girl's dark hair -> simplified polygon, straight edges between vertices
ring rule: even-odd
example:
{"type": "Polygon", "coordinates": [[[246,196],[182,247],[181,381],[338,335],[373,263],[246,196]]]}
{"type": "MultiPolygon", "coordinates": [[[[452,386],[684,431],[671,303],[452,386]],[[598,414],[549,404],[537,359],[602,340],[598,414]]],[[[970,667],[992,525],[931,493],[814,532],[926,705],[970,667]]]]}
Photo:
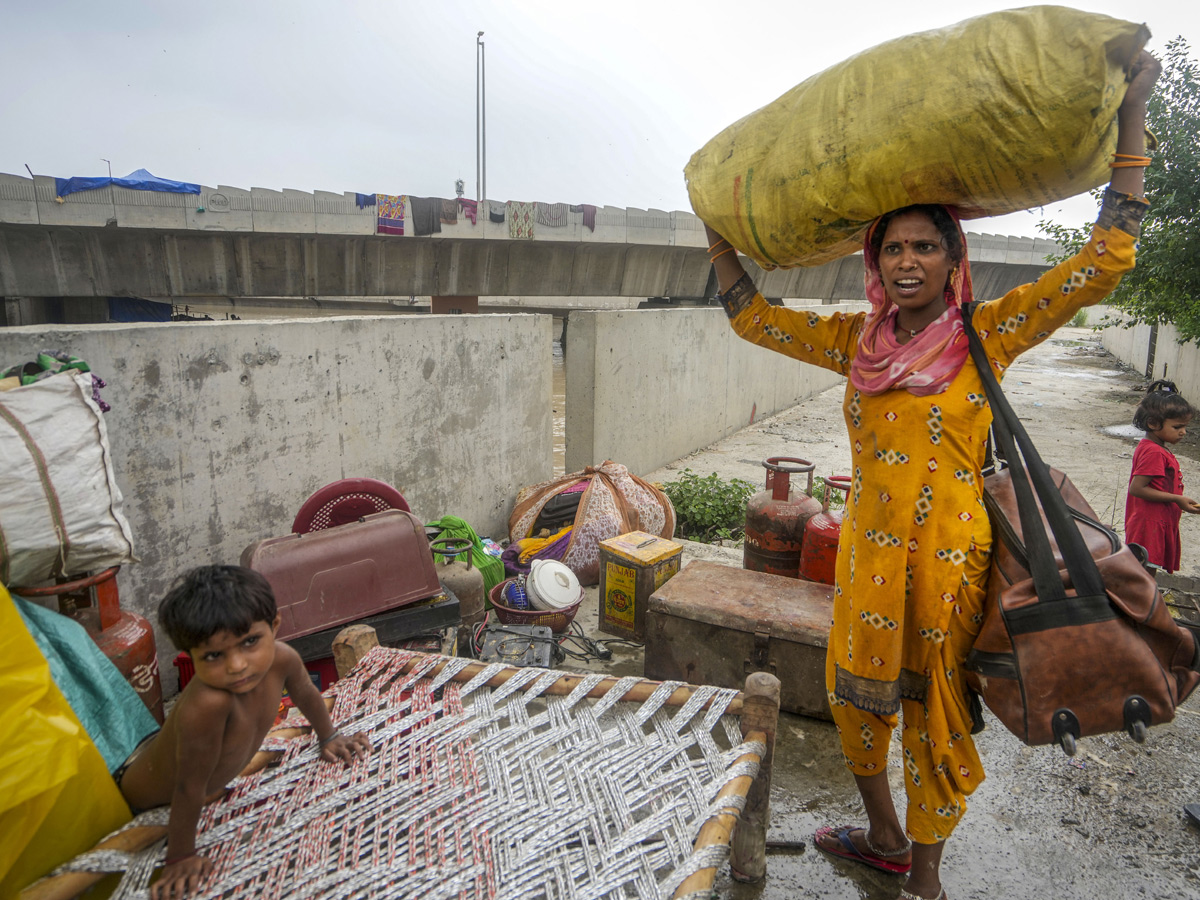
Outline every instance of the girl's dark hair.
{"type": "Polygon", "coordinates": [[[1178,393],[1176,386],[1172,381],[1156,380],[1149,385],[1145,396],[1140,403],[1134,415],[1133,425],[1144,432],[1159,428],[1169,419],[1191,419],[1198,411],[1178,393]]]}
{"type": "Polygon", "coordinates": [[[221,630],[236,635],[246,634],[257,621],[272,623],[277,613],[276,601],[270,585],[260,573],[239,566],[211,565],[194,568],[178,578],[160,605],[158,611],[159,622],[179,651],[188,652],[221,630]]]}
{"type": "Polygon", "coordinates": [[[920,213],[930,218],[941,235],[942,246],[956,264],[962,261],[965,252],[959,229],[953,218],[943,205],[932,204],[917,204],[904,207],[887,213],[880,217],[871,235],[871,246],[874,256],[878,259],[887,229],[891,221],[898,216],[909,213],[920,213]]]}

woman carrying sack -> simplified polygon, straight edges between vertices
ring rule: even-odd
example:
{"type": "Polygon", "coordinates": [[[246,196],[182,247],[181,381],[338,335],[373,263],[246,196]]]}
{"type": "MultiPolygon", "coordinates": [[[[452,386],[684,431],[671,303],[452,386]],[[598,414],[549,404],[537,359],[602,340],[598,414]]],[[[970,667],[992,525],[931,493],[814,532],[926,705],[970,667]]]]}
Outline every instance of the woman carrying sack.
{"type": "MultiPolygon", "coordinates": [[[[754,343],[849,376],[844,407],[852,449],[853,478],[838,550],[833,621],[825,677],[844,756],[865,802],[868,826],[821,828],[814,838],[820,850],[907,877],[902,898],[945,898],[939,871],[944,845],[984,775],[971,735],[974,724],[962,664],[979,628],[993,541],[982,499],[984,451],[991,416],[978,372],[969,354],[959,307],[973,300],[965,240],[953,209],[918,205],[882,215],[867,232],[864,249],[869,313],[822,315],[771,306],[756,291],[729,243],[709,229],[710,251],[721,291],[718,296],[736,333],[754,343]],[[888,785],[886,766],[891,733],[902,709],[904,777],[907,799],[906,826],[901,826],[888,785]]],[[[1145,109],[1161,65],[1143,51],[1132,65],[1127,93],[1118,113],[1119,132],[1112,176],[1089,244],[1033,283],[975,308],[973,321],[998,376],[1024,351],[1040,343],[1081,308],[1102,301],[1134,264],[1136,240],[1144,213],[1145,109]]]]}

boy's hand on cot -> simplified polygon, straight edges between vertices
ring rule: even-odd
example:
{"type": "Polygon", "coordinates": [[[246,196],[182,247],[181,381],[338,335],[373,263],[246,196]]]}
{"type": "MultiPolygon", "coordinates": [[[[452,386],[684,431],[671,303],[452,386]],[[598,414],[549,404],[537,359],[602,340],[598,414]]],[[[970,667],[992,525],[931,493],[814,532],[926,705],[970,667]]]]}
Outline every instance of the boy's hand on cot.
{"type": "Polygon", "coordinates": [[[340,759],[347,765],[352,765],[357,759],[365,757],[371,753],[372,746],[365,733],[359,732],[348,736],[336,732],[320,742],[321,758],[330,762],[340,759]]]}
{"type": "Polygon", "coordinates": [[[177,900],[188,894],[196,892],[212,870],[213,864],[209,858],[194,854],[164,866],[159,878],[150,888],[151,900],[177,900]]]}

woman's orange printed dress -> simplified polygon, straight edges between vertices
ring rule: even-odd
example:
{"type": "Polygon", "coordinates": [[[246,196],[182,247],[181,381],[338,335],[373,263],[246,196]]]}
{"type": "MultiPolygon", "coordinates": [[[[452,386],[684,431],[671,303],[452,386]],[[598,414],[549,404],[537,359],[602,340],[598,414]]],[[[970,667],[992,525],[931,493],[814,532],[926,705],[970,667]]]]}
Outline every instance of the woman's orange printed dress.
{"type": "MultiPolygon", "coordinates": [[[[858,775],[883,773],[897,712],[904,708],[902,747],[908,803],[907,830],[914,841],[933,844],[948,837],[966,809],[965,799],[985,777],[971,736],[972,720],[961,666],[980,626],[992,537],[982,498],[981,470],[991,414],[976,367],[969,357],[945,392],[922,397],[897,389],[869,397],[848,384],[843,409],[851,442],[852,479],[837,558],[833,625],[826,662],[829,697],[848,767],[858,775]]],[[[998,300],[977,304],[972,320],[999,377],[1020,353],[1040,343],[1080,309],[1104,299],[1135,261],[1136,236],[1146,203],[1109,190],[1090,241],[1079,254],[998,300]]],[[[867,313],[823,315],[771,306],[744,280],[720,298],[738,335],[756,344],[847,375],[867,313]]]]}

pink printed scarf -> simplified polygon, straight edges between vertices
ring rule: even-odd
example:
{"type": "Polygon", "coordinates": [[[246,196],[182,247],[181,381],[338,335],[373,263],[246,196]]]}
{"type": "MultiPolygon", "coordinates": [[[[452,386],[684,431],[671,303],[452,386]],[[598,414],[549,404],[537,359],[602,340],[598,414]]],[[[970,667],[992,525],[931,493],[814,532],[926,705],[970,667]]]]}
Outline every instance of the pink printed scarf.
{"type": "Polygon", "coordinates": [[[958,217],[952,208],[946,207],[958,228],[964,254],[962,261],[952,269],[945,291],[946,311],[906,344],[900,344],[895,337],[896,317],[900,309],[887,297],[883,284],[877,255],[872,251],[871,240],[879,220],[871,225],[864,240],[865,292],[871,306],[851,367],[850,380],[854,387],[865,394],[874,395],[893,389],[903,389],[919,397],[944,392],[963,366],[969,351],[962,323],[961,306],[973,299],[971,280],[965,240],[958,217]]]}

